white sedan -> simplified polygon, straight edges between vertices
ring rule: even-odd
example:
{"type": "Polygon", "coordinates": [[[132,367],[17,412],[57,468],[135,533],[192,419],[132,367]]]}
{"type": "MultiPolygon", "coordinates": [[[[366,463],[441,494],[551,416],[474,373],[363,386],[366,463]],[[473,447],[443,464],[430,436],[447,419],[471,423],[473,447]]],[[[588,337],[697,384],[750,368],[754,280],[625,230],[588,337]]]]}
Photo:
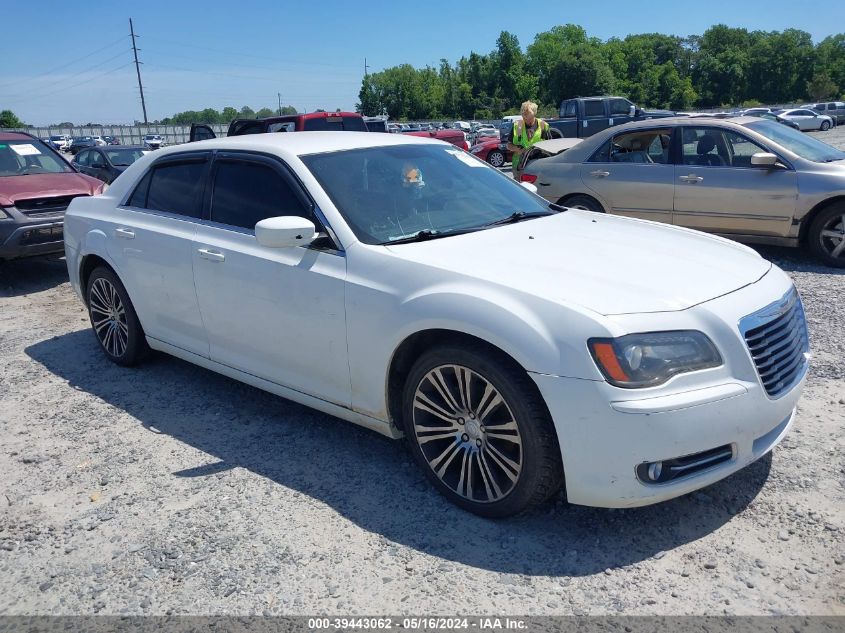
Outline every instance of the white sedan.
{"type": "Polygon", "coordinates": [[[829,129],[833,126],[833,119],[829,116],[821,114],[810,109],[793,109],[777,112],[777,116],[789,121],[796,123],[801,131],[805,131],[818,130],[825,131],[829,129]]]}
{"type": "Polygon", "coordinates": [[[126,170],[103,196],[74,199],[65,218],[66,253],[71,283],[87,307],[94,332],[106,357],[121,365],[134,365],[152,348],[388,435],[407,438],[413,455],[438,490],[461,507],[485,516],[506,516],[526,510],[564,489],[571,503],[611,507],[638,506],[673,498],[720,480],[763,456],[782,439],[792,425],[808,366],[808,338],[801,302],[788,276],[745,246],[687,229],[557,207],[472,156],[440,141],[402,135],[315,132],[240,136],[168,148],[143,157],[126,170]]]}

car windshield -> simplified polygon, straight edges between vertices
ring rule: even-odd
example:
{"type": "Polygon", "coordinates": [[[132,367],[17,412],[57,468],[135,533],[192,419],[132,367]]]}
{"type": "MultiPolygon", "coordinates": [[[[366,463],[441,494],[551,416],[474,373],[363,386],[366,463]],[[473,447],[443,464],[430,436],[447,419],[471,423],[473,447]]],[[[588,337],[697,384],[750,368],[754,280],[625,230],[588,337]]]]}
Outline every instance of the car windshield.
{"type": "Polygon", "coordinates": [[[762,135],[786,149],[804,159],[816,162],[831,162],[845,159],[845,152],[844,152],[790,127],[769,120],[760,120],[745,125],[750,129],[762,135]]]}
{"type": "Polygon", "coordinates": [[[482,228],[491,223],[551,212],[547,203],[495,169],[469,154],[450,146],[419,144],[408,144],[307,155],[301,158],[338,208],[359,240],[368,244],[385,244],[418,236],[421,232],[432,236],[482,228]]]}
{"type": "Polygon", "coordinates": [[[69,165],[39,140],[29,139],[17,141],[0,141],[0,177],[13,176],[21,176],[35,174],[72,172],[73,170],[69,165]]]}
{"type": "Polygon", "coordinates": [[[134,148],[132,149],[125,149],[105,150],[105,153],[111,163],[115,166],[126,166],[130,165],[143,156],[146,152],[142,149],[134,148]]]}

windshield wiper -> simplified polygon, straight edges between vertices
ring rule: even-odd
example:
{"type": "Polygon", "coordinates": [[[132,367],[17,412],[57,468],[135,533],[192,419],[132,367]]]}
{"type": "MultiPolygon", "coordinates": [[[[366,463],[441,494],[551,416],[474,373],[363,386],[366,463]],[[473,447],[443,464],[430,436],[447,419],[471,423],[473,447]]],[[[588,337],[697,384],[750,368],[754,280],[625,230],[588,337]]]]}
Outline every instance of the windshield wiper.
{"type": "Polygon", "coordinates": [[[478,226],[469,228],[456,229],[443,231],[434,229],[425,229],[408,236],[382,242],[382,245],[390,245],[415,242],[419,242],[472,232],[478,230],[478,226]]]}
{"type": "Polygon", "coordinates": [[[515,211],[508,216],[488,223],[483,225],[484,228],[489,227],[515,223],[528,219],[532,219],[538,217],[553,215],[554,213],[550,211],[531,212],[519,211],[515,211]]]}

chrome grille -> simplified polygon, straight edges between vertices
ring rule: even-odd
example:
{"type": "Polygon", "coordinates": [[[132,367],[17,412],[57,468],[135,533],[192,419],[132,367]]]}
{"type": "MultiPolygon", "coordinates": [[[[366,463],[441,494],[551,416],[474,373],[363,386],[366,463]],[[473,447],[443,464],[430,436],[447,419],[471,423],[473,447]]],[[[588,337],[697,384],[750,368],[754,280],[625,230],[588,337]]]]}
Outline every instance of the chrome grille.
{"type": "Polygon", "coordinates": [[[780,300],[741,320],[740,328],[762,383],[769,396],[775,397],[787,391],[801,378],[807,365],[809,342],[804,310],[797,292],[794,288],[780,300]]]}

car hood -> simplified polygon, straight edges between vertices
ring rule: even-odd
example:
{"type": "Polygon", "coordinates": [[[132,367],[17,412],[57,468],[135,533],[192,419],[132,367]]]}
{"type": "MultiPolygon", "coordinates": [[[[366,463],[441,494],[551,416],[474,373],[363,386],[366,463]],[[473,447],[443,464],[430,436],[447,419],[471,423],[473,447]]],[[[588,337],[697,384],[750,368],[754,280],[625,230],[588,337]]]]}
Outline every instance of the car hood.
{"type": "Polygon", "coordinates": [[[676,116],[675,111],[656,109],[642,109],[642,116],[651,117],[659,117],[663,118],[676,116]]]}
{"type": "Polygon", "coordinates": [[[556,138],[554,139],[546,140],[535,143],[532,147],[538,148],[549,154],[554,155],[558,154],[575,146],[583,141],[583,139],[577,138],[556,138]]]}
{"type": "Polygon", "coordinates": [[[75,195],[92,195],[103,183],[98,180],[83,174],[66,172],[67,173],[36,174],[0,177],[0,206],[11,206],[18,200],[75,195]]]}
{"type": "Polygon", "coordinates": [[[574,210],[570,210],[556,215],[446,238],[386,247],[406,259],[561,303],[574,304],[605,315],[683,310],[756,282],[770,270],[771,264],[749,248],[724,239],[698,232],[645,221],[574,210]]]}

